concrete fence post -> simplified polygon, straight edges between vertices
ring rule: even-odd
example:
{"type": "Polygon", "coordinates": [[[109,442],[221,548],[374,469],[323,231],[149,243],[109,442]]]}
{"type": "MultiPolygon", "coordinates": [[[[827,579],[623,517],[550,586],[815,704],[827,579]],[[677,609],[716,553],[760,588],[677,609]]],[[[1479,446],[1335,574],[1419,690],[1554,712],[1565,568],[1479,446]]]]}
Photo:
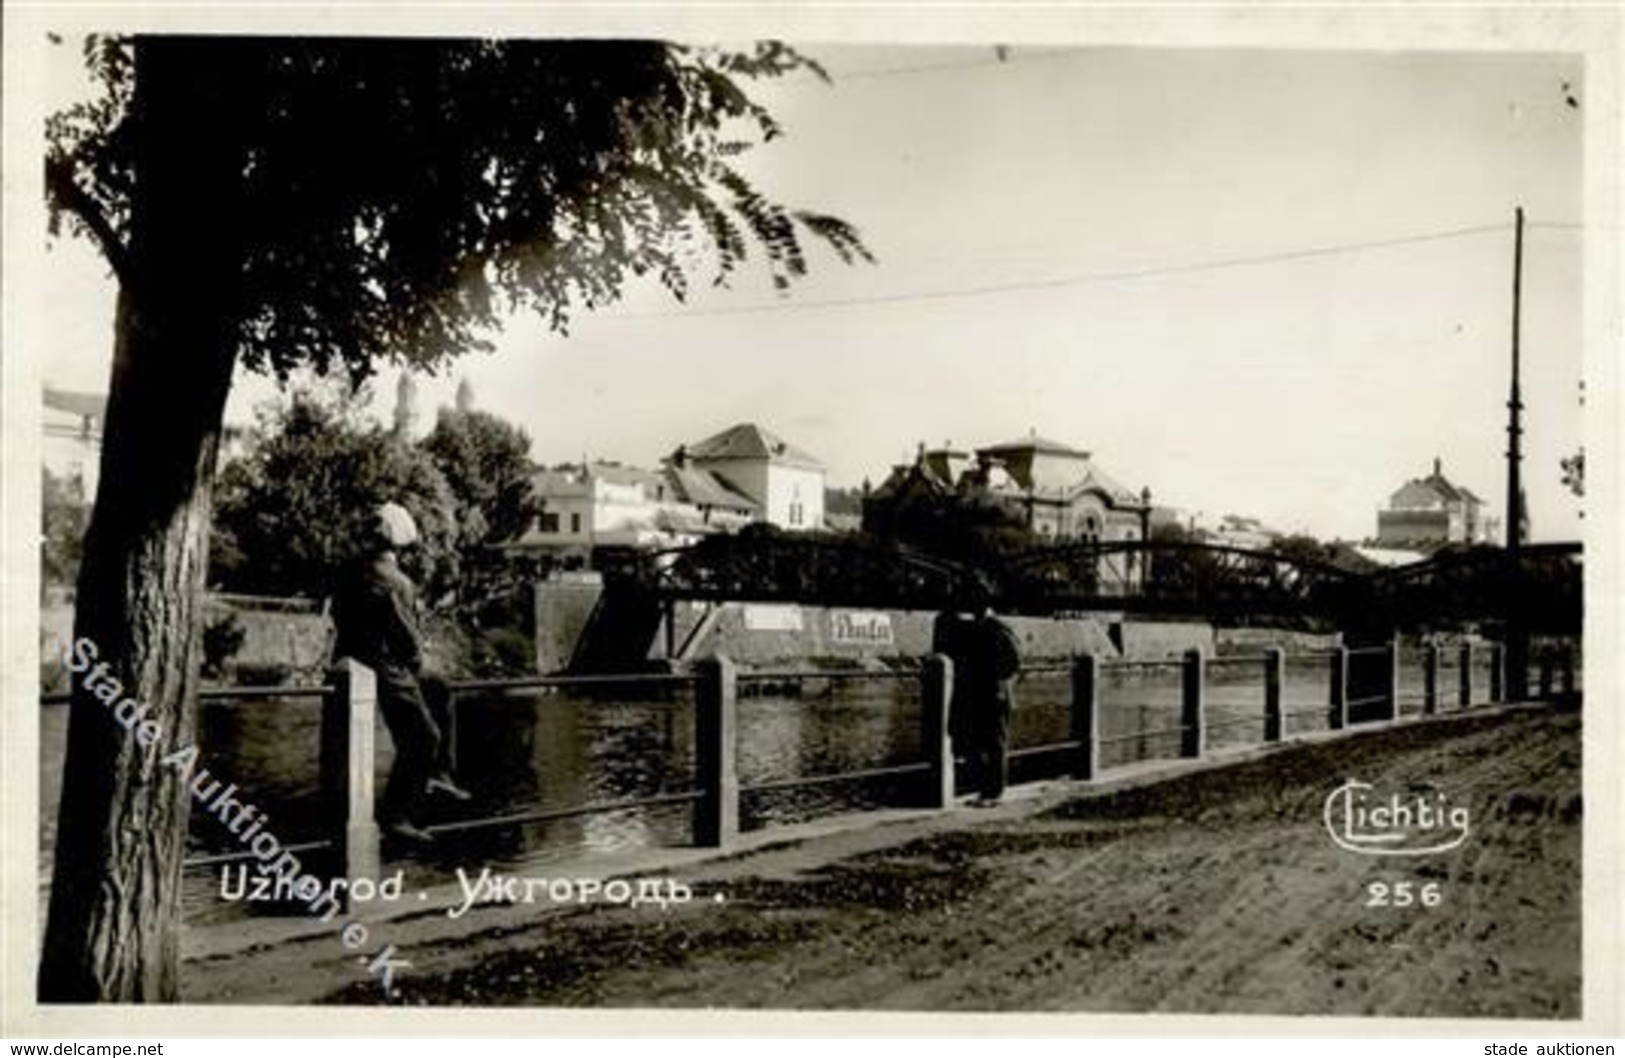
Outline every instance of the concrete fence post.
{"type": "Polygon", "coordinates": [[[1428,642],[1424,649],[1424,694],[1422,710],[1424,715],[1433,715],[1437,713],[1439,704],[1439,676],[1441,661],[1441,649],[1436,642],[1428,642]]]}
{"type": "Polygon", "coordinates": [[[1279,647],[1270,647],[1265,650],[1264,719],[1264,742],[1269,743],[1280,742],[1283,736],[1283,723],[1282,700],[1285,666],[1285,650],[1279,647]]]}
{"type": "Polygon", "coordinates": [[[1330,698],[1328,716],[1328,727],[1333,730],[1341,730],[1347,727],[1349,718],[1348,691],[1349,648],[1341,645],[1333,649],[1330,661],[1330,698]]]}
{"type": "Polygon", "coordinates": [[[1093,654],[1083,652],[1074,659],[1071,677],[1071,737],[1078,745],[1073,758],[1072,778],[1088,781],[1098,777],[1100,765],[1099,662],[1093,654]]]}
{"type": "Polygon", "coordinates": [[[1514,702],[1530,700],[1530,643],[1527,631],[1513,623],[1505,632],[1505,699],[1514,702]]]}
{"type": "Polygon", "coordinates": [[[701,847],[723,848],[730,844],[739,832],[739,785],[737,775],[736,713],[737,709],[737,668],[730,659],[719,656],[700,660],[695,664],[699,679],[696,693],[695,742],[697,785],[700,791],[693,822],[694,843],[701,847]]]}
{"type": "Polygon", "coordinates": [[[1193,648],[1186,651],[1183,658],[1182,679],[1181,757],[1198,758],[1203,755],[1205,738],[1204,725],[1204,657],[1200,648],[1193,648]]]}
{"type": "Polygon", "coordinates": [[[324,813],[338,856],[337,870],[346,878],[381,877],[380,832],[375,816],[375,732],[377,705],[376,677],[371,669],[352,658],[339,659],[327,675],[331,692],[323,701],[319,766],[324,813]]]}
{"type": "Polygon", "coordinates": [[[1473,644],[1469,641],[1462,641],[1459,650],[1459,705],[1463,708],[1469,707],[1473,700],[1473,691],[1472,669],[1474,653],[1473,644]]]}
{"type": "Polygon", "coordinates": [[[1505,702],[1505,671],[1506,651],[1502,643],[1492,643],[1490,650],[1489,688],[1488,697],[1490,702],[1495,703],[1505,702]]]}
{"type": "Polygon", "coordinates": [[[925,803],[928,808],[944,808],[952,804],[955,791],[955,763],[950,727],[950,714],[954,677],[952,661],[944,655],[934,654],[924,658],[921,673],[921,689],[922,747],[928,767],[925,803]]]}
{"type": "Polygon", "coordinates": [[[1387,645],[1388,692],[1386,703],[1386,719],[1391,722],[1399,718],[1401,711],[1400,639],[1397,634],[1387,645]]]}

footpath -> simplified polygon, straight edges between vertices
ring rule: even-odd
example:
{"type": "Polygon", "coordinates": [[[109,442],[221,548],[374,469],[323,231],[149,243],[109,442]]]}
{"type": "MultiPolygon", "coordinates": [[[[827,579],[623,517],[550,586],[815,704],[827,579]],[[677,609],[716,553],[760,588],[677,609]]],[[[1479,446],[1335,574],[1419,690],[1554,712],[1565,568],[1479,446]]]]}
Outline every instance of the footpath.
{"type": "MultiPolygon", "coordinates": [[[[453,918],[467,897],[455,874],[413,886],[400,901],[373,904],[366,945],[347,949],[335,924],[269,917],[187,928],[183,938],[185,1003],[482,1005],[849,1010],[1163,1012],[1553,1018],[1580,1014],[1580,714],[1543,705],[1512,705],[1410,720],[1388,727],[1113,770],[1093,783],[1058,781],[1018,786],[998,809],[878,810],[748,833],[729,851],[661,848],[490,866],[512,878],[674,879],[694,894],[687,903],[640,904],[525,902],[480,904],[453,918]],[[1327,795],[1351,778],[1388,790],[1442,790],[1471,811],[1471,834],[1455,849],[1423,857],[1373,857],[1338,847],[1322,820],[1327,795]],[[365,964],[387,942],[401,961],[387,996],[365,964]],[[1432,883],[1436,901],[1397,903],[1398,882],[1415,892],[1432,883]]],[[[470,881],[487,865],[465,865],[470,881]]]]}

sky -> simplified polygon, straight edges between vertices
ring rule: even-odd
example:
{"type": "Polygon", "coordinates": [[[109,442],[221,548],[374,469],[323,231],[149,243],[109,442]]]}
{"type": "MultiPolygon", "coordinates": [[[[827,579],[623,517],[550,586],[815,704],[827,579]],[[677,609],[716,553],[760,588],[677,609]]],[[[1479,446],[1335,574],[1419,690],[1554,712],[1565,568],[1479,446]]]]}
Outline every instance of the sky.
{"type": "MultiPolygon", "coordinates": [[[[744,164],[761,189],[784,203],[836,214],[857,225],[878,263],[850,266],[815,248],[811,277],[779,297],[759,269],[680,304],[660,289],[632,289],[618,306],[578,319],[567,338],[517,318],[498,336],[497,349],[418,383],[424,423],[467,376],[479,406],[524,426],[540,463],[603,457],[642,466],[736,422],[755,421],[824,460],[832,486],[880,481],[920,443],[978,447],[1036,433],[1092,452],[1102,469],[1135,490],[1212,519],[1230,512],[1327,538],[1367,538],[1389,493],[1441,460],[1446,474],[1503,514],[1514,207],[1525,208],[1523,322],[1526,481],[1534,539],[1578,538],[1578,503],[1561,484],[1558,460],[1579,447],[1583,68],[1578,57],[1531,54],[1023,48],[864,47],[797,45],[831,70],[833,85],[802,74],[752,90],[787,130],[744,164]]],[[[48,255],[52,286],[75,305],[45,372],[51,384],[105,390],[111,344],[112,286],[85,245],[60,241],[48,255]]],[[[275,386],[247,376],[236,385],[227,419],[246,422],[275,386]]],[[[376,383],[378,414],[389,415],[396,378],[388,371],[376,383]]]]}

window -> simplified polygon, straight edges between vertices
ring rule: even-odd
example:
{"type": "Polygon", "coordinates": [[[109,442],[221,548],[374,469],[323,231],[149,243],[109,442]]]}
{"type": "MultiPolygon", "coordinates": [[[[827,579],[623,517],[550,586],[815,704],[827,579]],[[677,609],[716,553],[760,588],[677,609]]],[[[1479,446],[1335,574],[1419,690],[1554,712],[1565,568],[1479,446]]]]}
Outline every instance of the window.
{"type": "Polygon", "coordinates": [[[570,515],[571,527],[571,533],[578,534],[581,532],[581,517],[580,513],[573,513],[570,515]]]}

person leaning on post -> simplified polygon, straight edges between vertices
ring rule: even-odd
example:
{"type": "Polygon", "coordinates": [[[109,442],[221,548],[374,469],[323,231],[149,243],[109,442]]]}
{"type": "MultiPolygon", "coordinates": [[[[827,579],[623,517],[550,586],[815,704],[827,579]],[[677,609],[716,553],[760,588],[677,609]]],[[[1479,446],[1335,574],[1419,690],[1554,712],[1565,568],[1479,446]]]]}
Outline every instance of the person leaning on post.
{"type": "Polygon", "coordinates": [[[994,586],[980,575],[962,597],[963,612],[945,611],[938,616],[933,631],[933,651],[947,656],[953,666],[953,688],[949,711],[949,729],[956,756],[964,756],[970,781],[979,794],[972,804],[977,807],[992,807],[1001,801],[1007,781],[1007,742],[1013,701],[1010,683],[1020,668],[1019,650],[1014,633],[994,612],[994,586]]]}
{"type": "Polygon", "coordinates": [[[388,836],[415,843],[427,843],[433,839],[421,826],[428,795],[439,794],[462,802],[471,796],[453,780],[443,732],[449,727],[449,692],[444,680],[424,672],[415,587],[400,566],[399,551],[417,544],[419,535],[410,513],[396,503],[385,503],[374,510],[356,561],[344,577],[334,599],[335,659],[349,656],[375,672],[379,707],[395,747],[395,758],[378,807],[379,824],[388,836]]]}

